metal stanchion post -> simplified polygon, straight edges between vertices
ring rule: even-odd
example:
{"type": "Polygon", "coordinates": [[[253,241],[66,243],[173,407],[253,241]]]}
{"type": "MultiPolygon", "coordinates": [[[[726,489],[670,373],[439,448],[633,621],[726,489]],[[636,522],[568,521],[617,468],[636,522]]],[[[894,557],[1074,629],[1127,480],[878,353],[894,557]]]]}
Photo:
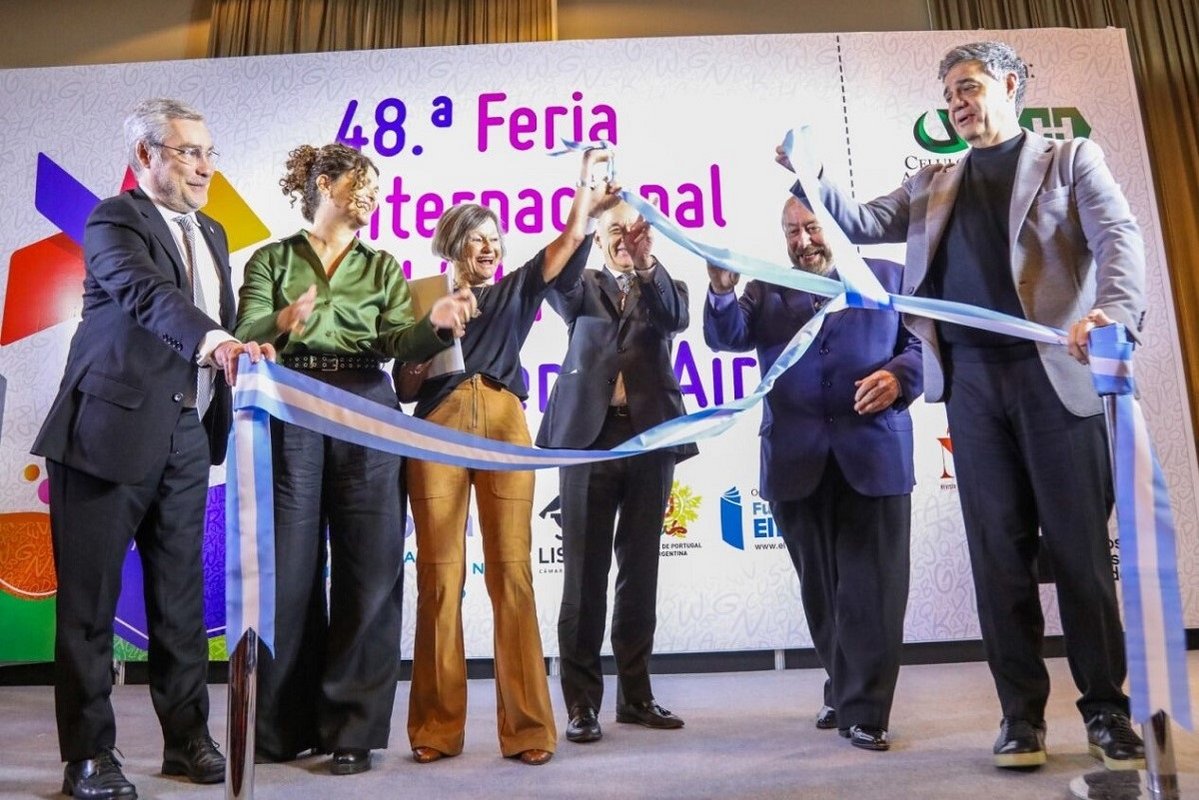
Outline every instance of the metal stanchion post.
{"type": "Polygon", "coordinates": [[[257,665],[258,637],[255,629],[251,628],[244,634],[231,654],[229,665],[227,730],[226,740],[228,744],[225,790],[225,800],[253,800],[254,772],[257,665]]]}
{"type": "Polygon", "coordinates": [[[1154,800],[1179,800],[1180,794],[1178,779],[1174,756],[1169,717],[1164,711],[1159,711],[1150,719],[1149,724],[1144,727],[1147,768],[1148,797],[1154,800]]]}
{"type": "Polygon", "coordinates": [[[1158,711],[1143,728],[1146,756],[1146,771],[1097,771],[1074,779],[1070,785],[1072,795],[1083,800],[1180,800],[1181,796],[1178,776],[1175,764],[1169,717],[1164,711],[1158,711]]]}

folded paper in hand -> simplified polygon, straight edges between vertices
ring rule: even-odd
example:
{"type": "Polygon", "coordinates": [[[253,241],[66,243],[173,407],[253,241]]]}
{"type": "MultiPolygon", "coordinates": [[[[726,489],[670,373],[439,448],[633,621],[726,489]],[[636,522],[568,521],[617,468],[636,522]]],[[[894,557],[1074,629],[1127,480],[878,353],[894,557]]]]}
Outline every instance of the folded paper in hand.
{"type": "MultiPolygon", "coordinates": [[[[464,372],[464,360],[460,341],[456,339],[451,346],[423,362],[404,362],[397,372],[396,388],[399,401],[406,403],[416,401],[424,379],[464,372]]],[[[448,271],[444,274],[408,281],[414,317],[421,320],[428,314],[436,300],[452,292],[452,274],[448,271]]]]}

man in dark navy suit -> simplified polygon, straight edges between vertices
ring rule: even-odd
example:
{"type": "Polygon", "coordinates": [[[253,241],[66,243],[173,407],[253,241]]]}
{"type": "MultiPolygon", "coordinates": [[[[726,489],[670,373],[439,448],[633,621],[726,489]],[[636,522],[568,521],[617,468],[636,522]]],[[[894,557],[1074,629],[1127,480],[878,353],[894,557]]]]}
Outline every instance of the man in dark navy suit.
{"type": "MultiPolygon", "coordinates": [[[[565,582],[558,626],[562,689],[569,716],[566,738],[572,742],[592,742],[603,736],[597,715],[603,692],[600,652],[604,635],[609,568],[615,552],[617,571],[611,638],[618,676],[616,720],[658,729],[682,728],[683,720],[655,703],[650,681],[649,664],[655,632],[659,545],[676,462],[699,452],[693,443],[623,459],[563,468],[559,473],[565,582]]],[[[606,262],[603,270],[586,270],[573,285],[554,288],[547,300],[569,326],[569,345],[536,441],[542,447],[607,449],[685,412],[671,357],[673,337],[689,325],[687,286],[672,279],[652,253],[651,230],[631,206],[622,203],[600,216],[595,242],[606,262]]]]}
{"type": "MultiPolygon", "coordinates": [[[[820,728],[838,727],[854,746],[873,750],[887,750],[889,715],[898,673],[909,578],[910,493],[914,483],[912,425],[907,408],[922,391],[920,342],[903,328],[896,312],[850,309],[828,315],[806,354],[778,380],[765,399],[761,429],[761,496],[768,500],[800,579],[802,601],[816,651],[829,676],[816,725],[820,728]]],[[[821,296],[751,280],[739,300],[734,293],[737,274],[709,265],[710,289],[704,308],[704,338],[714,350],[744,351],[756,347],[761,370],[767,371],[793,336],[827,302],[821,296]]],[[[783,208],[782,223],[793,267],[828,276],[834,273],[833,259],[815,216],[803,202],[791,196],[783,208]]],[[[897,291],[901,277],[900,265],[868,258],[867,264],[888,291],[897,291]]]]}
{"type": "Polygon", "coordinates": [[[123,563],[130,541],[135,539],[142,563],[149,636],[150,692],[164,734],[163,772],[207,784],[223,780],[225,763],[208,733],[207,641],[203,620],[203,573],[201,556],[209,466],[224,460],[238,356],[246,351],[254,361],[272,349],[238,342],[226,331],[235,321],[227,242],[222,226],[197,210],[205,205],[217,155],[202,114],[176,100],[143,101],[125,121],[125,145],[139,188],[100,202],[87,221],[84,245],[86,265],[82,319],[72,340],[60,389],[31,451],[47,459],[52,537],[57,577],[56,660],[56,713],[61,757],[66,763],[62,792],[81,798],[131,798],[137,795],[114,754],[116,731],[111,701],[113,625],[123,563]]]}

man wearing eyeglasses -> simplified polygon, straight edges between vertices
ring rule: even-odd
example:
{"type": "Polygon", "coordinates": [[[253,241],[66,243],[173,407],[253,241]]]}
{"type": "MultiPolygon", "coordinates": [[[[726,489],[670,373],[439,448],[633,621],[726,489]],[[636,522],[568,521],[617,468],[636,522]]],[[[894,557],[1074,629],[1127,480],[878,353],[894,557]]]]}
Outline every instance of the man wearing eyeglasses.
{"type": "Polygon", "coordinates": [[[274,357],[270,345],[241,344],[227,332],[235,320],[227,241],[221,225],[197,210],[206,204],[216,153],[202,114],[176,100],[143,101],[125,121],[125,145],[139,187],[99,203],[87,221],[84,244],[86,266],[82,319],[72,340],[60,389],[32,449],[46,458],[50,487],[51,528],[57,576],[56,663],[56,713],[61,757],[66,763],[62,793],[83,798],[136,798],[115,754],[115,718],[110,700],[113,626],[123,564],[132,540],[141,560],[149,635],[149,689],[164,736],[163,774],[184,776],[197,783],[220,782],[226,765],[209,734],[206,677],[209,648],[204,624],[202,547],[209,466],[223,461],[231,418],[230,385],[235,381],[239,354],[274,357]]]}

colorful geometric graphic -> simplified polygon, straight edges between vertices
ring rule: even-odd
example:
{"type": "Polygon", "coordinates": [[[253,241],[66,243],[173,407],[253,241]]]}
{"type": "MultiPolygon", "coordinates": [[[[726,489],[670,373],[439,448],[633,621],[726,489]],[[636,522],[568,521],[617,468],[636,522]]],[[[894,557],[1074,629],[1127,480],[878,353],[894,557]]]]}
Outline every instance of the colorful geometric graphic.
{"type": "Polygon", "coordinates": [[[65,233],[59,233],[17,250],[11,255],[3,321],[0,325],[0,345],[8,345],[79,315],[82,307],[82,284],[84,269],[82,248],[65,233]]]}
{"type": "MultiPolygon", "coordinates": [[[[38,153],[34,202],[36,209],[62,232],[16,250],[10,258],[8,284],[0,333],[0,345],[10,344],[78,315],[81,309],[84,268],[82,246],[87,217],[101,199],[45,153],[38,153]]],[[[223,175],[216,171],[209,187],[209,201],[203,210],[223,225],[228,235],[231,252],[258,243],[269,236],[270,231],[223,175]]],[[[122,178],[121,191],[137,185],[132,171],[127,168],[122,178]]]]}
{"type": "MultiPolygon", "coordinates": [[[[43,511],[0,514],[0,619],[4,620],[5,633],[0,650],[0,661],[44,661],[53,659],[55,600],[56,584],[48,514],[43,511]]],[[[35,484],[36,497],[43,503],[48,503],[48,485],[38,465],[28,464],[20,474],[25,483],[35,484]]]]}
{"type": "Polygon", "coordinates": [[[16,512],[0,514],[0,591],[22,599],[44,599],[54,595],[56,587],[53,555],[51,545],[49,515],[44,512],[16,512]]]}

